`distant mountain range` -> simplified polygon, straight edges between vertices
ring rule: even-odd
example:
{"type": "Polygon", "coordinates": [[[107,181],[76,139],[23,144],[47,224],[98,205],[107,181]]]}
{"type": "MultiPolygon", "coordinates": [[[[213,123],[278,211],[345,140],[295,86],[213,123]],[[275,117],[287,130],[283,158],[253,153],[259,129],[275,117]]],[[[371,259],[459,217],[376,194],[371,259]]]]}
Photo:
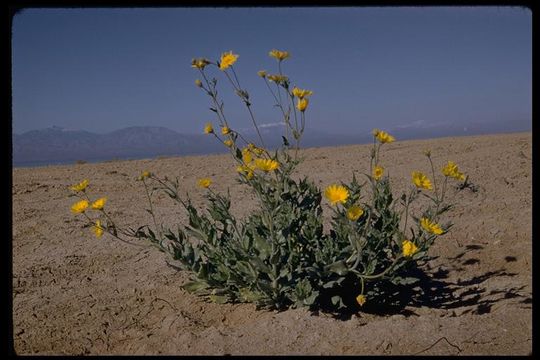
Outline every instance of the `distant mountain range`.
{"type": "MultiPolygon", "coordinates": [[[[31,131],[21,134],[13,134],[13,166],[32,166],[73,163],[80,161],[95,162],[116,159],[130,159],[151,158],[159,156],[175,156],[216,153],[225,153],[225,147],[212,136],[201,134],[182,134],[167,128],[147,126],[139,127],[130,127],[103,134],[99,134],[81,130],[71,130],[55,126],[49,128],[31,131]]],[[[385,129],[400,140],[508,132],[531,131],[532,121],[469,124],[466,128],[450,123],[431,123],[427,124],[422,121],[385,129]]],[[[372,141],[371,131],[355,134],[330,134],[320,131],[307,129],[302,139],[302,147],[313,147],[368,143],[372,141]]],[[[280,123],[260,125],[260,131],[267,147],[274,148],[281,144],[285,126],[280,123]]],[[[258,144],[258,138],[254,129],[244,129],[240,131],[247,140],[258,144]]]]}

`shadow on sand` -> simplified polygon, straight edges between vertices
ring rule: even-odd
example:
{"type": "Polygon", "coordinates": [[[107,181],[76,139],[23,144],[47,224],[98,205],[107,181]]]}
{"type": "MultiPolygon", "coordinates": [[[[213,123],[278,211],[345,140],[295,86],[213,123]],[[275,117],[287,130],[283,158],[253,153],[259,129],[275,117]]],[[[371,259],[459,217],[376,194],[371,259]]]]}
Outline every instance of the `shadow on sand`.
{"type": "MultiPolygon", "coordinates": [[[[439,267],[436,271],[429,267],[429,261],[409,275],[420,279],[415,286],[401,286],[388,283],[384,288],[384,296],[380,296],[370,299],[361,309],[356,302],[354,293],[347,294],[343,299],[348,306],[347,310],[332,314],[335,319],[348,320],[355,314],[360,312],[381,315],[391,315],[400,314],[406,316],[418,316],[414,310],[421,307],[451,310],[460,309],[459,314],[469,313],[479,315],[490,313],[495,304],[515,299],[526,308],[530,308],[532,303],[532,295],[523,293],[525,286],[509,288],[502,290],[488,290],[484,283],[489,279],[501,277],[513,277],[518,274],[508,272],[503,268],[468,278],[455,281],[447,280],[450,272],[462,272],[466,270],[463,266],[477,264],[481,260],[474,258],[462,260],[464,255],[483,248],[479,245],[468,245],[463,253],[449,259],[451,270],[446,270],[439,267]]],[[[517,260],[513,258],[505,260],[509,263],[517,260]]],[[[449,316],[457,316],[455,312],[451,312],[449,316]]],[[[431,257],[429,260],[434,260],[438,257],[431,257]]]]}

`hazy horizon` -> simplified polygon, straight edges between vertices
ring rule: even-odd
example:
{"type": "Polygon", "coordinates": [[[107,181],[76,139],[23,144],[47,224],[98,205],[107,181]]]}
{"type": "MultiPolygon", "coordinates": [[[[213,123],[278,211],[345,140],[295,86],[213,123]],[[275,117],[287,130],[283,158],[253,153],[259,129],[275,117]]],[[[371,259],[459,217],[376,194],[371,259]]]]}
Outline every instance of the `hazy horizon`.
{"type": "MultiPolygon", "coordinates": [[[[516,7],[378,7],[242,8],[26,9],[13,18],[12,57],[12,122],[14,134],[55,126],[88,131],[101,134],[132,126],[162,126],[180,133],[200,133],[206,121],[216,121],[209,109],[209,99],[193,84],[199,73],[189,66],[193,57],[218,58],[222,52],[231,50],[241,56],[234,66],[242,84],[250,93],[255,114],[260,123],[269,124],[281,121],[264,84],[256,74],[261,68],[276,73],[276,61],[268,56],[268,51],[274,48],[290,51],[292,57],[284,62],[284,72],[291,77],[293,84],[314,91],[307,113],[307,128],[332,134],[369,132],[373,127],[419,129],[450,124],[463,128],[482,122],[488,132],[492,124],[507,123],[522,132],[527,123],[532,130],[532,18],[529,9],[516,7]]],[[[251,127],[251,119],[219,72],[213,71],[218,79],[231,125],[237,129],[251,127]]]]}

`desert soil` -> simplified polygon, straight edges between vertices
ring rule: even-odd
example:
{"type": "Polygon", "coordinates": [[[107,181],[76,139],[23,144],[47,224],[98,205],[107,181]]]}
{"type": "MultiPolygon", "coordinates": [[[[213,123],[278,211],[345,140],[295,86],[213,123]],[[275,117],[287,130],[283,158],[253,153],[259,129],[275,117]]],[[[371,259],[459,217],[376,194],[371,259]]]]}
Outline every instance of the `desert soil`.
{"type": "MultiPolygon", "coordinates": [[[[339,318],[325,313],[310,313],[306,308],[280,312],[257,310],[253,304],[215,304],[180,289],[189,275],[167,266],[165,255],[154,248],[126,245],[107,235],[98,240],[69,209],[76,198],[70,196],[69,186],[85,179],[90,179],[89,193],[92,198],[108,196],[107,207],[117,222],[126,226],[137,226],[151,221],[145,210],[145,196],[141,183],[134,180],[145,169],[162,176],[180,177],[181,193],[189,192],[197,207],[204,204],[203,191],[195,185],[198,178],[211,176],[216,191],[231,191],[234,212],[239,216],[248,214],[257,204],[245,187],[236,183],[235,165],[229,155],[197,156],[13,169],[13,340],[17,354],[328,354],[412,354],[433,355],[498,354],[527,355],[532,348],[532,133],[506,134],[395,142],[384,146],[381,160],[390,175],[396,195],[411,186],[410,175],[414,169],[429,173],[429,164],[422,152],[430,148],[436,166],[440,168],[449,160],[455,161],[478,189],[450,190],[456,206],[445,216],[455,224],[449,233],[439,238],[429,252],[433,257],[426,271],[434,278],[433,297],[444,300],[419,302],[389,313],[367,311],[339,318]]],[[[298,174],[310,176],[321,188],[336,182],[350,180],[353,172],[360,174],[368,170],[370,145],[347,146],[307,149],[301,153],[307,158],[298,169],[298,174]]],[[[155,200],[159,220],[170,226],[186,221],[186,214],[162,193],[155,200]]]]}

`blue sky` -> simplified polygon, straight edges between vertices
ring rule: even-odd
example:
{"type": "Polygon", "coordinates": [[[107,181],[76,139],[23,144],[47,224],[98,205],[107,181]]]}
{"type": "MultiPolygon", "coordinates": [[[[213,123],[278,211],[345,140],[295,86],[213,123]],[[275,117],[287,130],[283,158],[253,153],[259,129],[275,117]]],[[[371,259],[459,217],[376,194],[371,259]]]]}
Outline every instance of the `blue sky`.
{"type": "MultiPolygon", "coordinates": [[[[231,50],[240,55],[235,68],[242,84],[250,93],[258,123],[276,123],[281,119],[263,82],[255,73],[262,68],[275,73],[278,63],[267,55],[272,48],[290,51],[292,57],[284,62],[284,70],[294,84],[314,91],[307,113],[308,127],[334,133],[367,132],[374,127],[431,126],[450,122],[466,126],[473,122],[511,122],[532,124],[532,18],[529,9],[514,7],[368,7],[342,8],[252,8],[28,9],[15,16],[13,23],[12,51],[13,131],[17,133],[53,126],[103,133],[129,126],[163,126],[184,133],[200,132],[205,122],[216,119],[208,109],[211,101],[193,84],[199,73],[190,66],[192,57],[205,57],[217,60],[222,52],[231,50]]],[[[236,128],[250,127],[251,120],[223,76],[214,68],[230,123],[236,128]]]]}

